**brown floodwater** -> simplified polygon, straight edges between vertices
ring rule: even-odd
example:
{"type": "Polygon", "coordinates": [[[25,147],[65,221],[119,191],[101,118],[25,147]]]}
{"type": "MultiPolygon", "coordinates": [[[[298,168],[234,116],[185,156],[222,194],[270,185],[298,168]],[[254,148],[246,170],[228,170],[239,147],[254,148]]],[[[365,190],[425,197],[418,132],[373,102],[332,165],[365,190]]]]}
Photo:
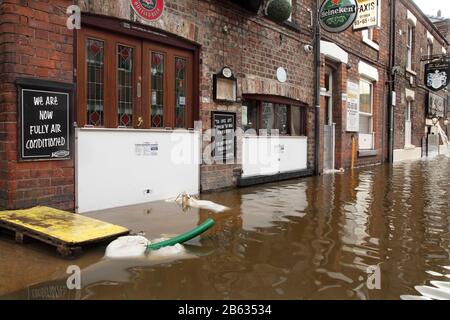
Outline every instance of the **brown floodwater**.
{"type": "Polygon", "coordinates": [[[200,237],[185,244],[186,254],[163,257],[148,256],[140,259],[111,260],[103,258],[106,245],[86,249],[82,257],[75,260],[64,260],[58,257],[53,248],[33,242],[22,245],[15,244],[9,234],[0,234],[0,299],[271,299],[397,299],[417,296],[450,299],[450,157],[440,157],[429,161],[406,162],[392,166],[375,166],[350,172],[333,174],[202,195],[202,199],[211,200],[232,208],[224,213],[214,213],[204,210],[192,209],[185,212],[175,203],[159,202],[92,213],[87,215],[128,227],[136,233],[142,231],[150,240],[169,234],[177,234],[190,229],[210,217],[216,219],[216,225],[200,237]],[[69,290],[66,285],[66,268],[74,264],[81,268],[82,290],[69,290]]]}

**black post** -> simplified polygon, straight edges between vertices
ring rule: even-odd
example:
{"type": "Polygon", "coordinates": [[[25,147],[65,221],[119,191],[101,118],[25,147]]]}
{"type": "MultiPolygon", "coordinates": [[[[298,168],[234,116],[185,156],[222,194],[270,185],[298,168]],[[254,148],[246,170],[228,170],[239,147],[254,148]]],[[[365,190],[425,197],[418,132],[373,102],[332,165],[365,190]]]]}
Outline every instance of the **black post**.
{"type": "Polygon", "coordinates": [[[320,61],[321,51],[320,46],[321,38],[319,18],[320,4],[320,0],[316,0],[315,29],[315,78],[316,82],[315,83],[315,174],[320,176],[320,167],[319,163],[320,159],[320,146],[321,148],[320,139],[320,82],[321,68],[320,61]]]}
{"type": "Polygon", "coordinates": [[[387,104],[389,117],[388,122],[389,126],[388,135],[388,163],[393,163],[394,137],[394,115],[393,96],[393,92],[395,89],[395,74],[394,70],[395,58],[395,34],[396,30],[395,25],[395,16],[396,12],[395,7],[395,0],[390,0],[390,28],[389,51],[389,64],[388,69],[389,75],[388,79],[389,83],[389,87],[388,100],[387,104]]]}

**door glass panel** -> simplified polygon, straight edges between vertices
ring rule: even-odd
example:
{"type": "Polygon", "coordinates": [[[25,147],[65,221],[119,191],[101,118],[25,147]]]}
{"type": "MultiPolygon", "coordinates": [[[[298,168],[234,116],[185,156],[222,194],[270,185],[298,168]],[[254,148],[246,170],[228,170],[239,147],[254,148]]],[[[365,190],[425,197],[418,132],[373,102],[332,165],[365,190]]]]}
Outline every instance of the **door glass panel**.
{"type": "Polygon", "coordinates": [[[186,59],[177,57],[175,60],[175,74],[176,72],[175,79],[175,127],[180,128],[185,127],[186,121],[186,59]]]}
{"type": "Polygon", "coordinates": [[[133,48],[128,47],[126,46],[118,45],[117,49],[118,61],[118,122],[119,126],[132,127],[133,119],[133,52],[133,48]]]}
{"type": "Polygon", "coordinates": [[[272,103],[267,103],[263,102],[262,105],[262,128],[260,129],[267,130],[267,134],[271,134],[271,129],[273,128],[274,122],[274,107],[272,103]]]}
{"type": "Polygon", "coordinates": [[[104,98],[103,94],[104,90],[104,81],[103,77],[104,71],[104,42],[97,40],[88,38],[86,41],[87,85],[87,124],[95,126],[104,126],[104,98]]]}
{"type": "Polygon", "coordinates": [[[151,103],[151,127],[163,127],[163,117],[164,77],[164,62],[165,56],[161,53],[152,53],[151,60],[151,97],[150,95],[151,103]]]}

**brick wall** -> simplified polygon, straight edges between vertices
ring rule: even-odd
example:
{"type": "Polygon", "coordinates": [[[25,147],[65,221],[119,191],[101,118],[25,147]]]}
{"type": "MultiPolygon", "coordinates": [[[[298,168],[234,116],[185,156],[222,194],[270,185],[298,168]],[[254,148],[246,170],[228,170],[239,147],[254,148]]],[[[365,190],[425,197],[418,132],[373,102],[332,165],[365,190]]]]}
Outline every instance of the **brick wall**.
{"type": "MultiPolygon", "coordinates": [[[[164,17],[158,21],[150,23],[137,17],[127,4],[129,0],[105,1],[78,1],[83,11],[111,16],[146,24],[176,34],[201,45],[200,114],[204,130],[211,127],[211,112],[217,110],[237,113],[237,127],[241,127],[241,103],[216,103],[212,96],[213,88],[212,77],[225,65],[230,66],[238,80],[238,98],[247,93],[282,95],[312,106],[314,101],[314,77],[313,54],[304,52],[303,46],[312,42],[312,29],[306,22],[310,22],[310,15],[306,9],[312,5],[312,1],[294,1],[293,21],[299,24],[300,30],[272,22],[260,14],[256,15],[229,1],[204,0],[196,1],[175,0],[167,1],[164,17]],[[276,69],[281,66],[287,70],[288,78],[284,85],[276,81],[276,69]],[[226,25],[227,33],[223,30],[226,25]]],[[[233,165],[223,165],[201,166],[201,187],[203,191],[234,186],[242,166],[237,163],[233,165]]],[[[313,134],[314,108],[309,108],[308,117],[308,137],[310,143],[308,149],[308,164],[311,168],[314,163],[313,134]]],[[[241,151],[238,143],[237,154],[239,160],[241,151]]],[[[204,148],[208,145],[210,141],[204,141],[204,148]]]]}
{"type": "MultiPolygon", "coordinates": [[[[395,88],[397,95],[396,106],[394,110],[394,149],[403,149],[405,144],[405,110],[407,103],[406,88],[415,92],[415,98],[411,105],[412,137],[412,144],[419,148],[422,143],[422,139],[425,135],[425,130],[426,112],[428,97],[428,90],[424,84],[424,66],[426,62],[421,62],[420,59],[427,54],[427,43],[428,45],[427,30],[433,37],[433,54],[442,54],[442,47],[446,45],[444,41],[434,29],[431,24],[416,7],[407,1],[396,1],[396,21],[395,30],[396,34],[395,51],[395,66],[400,67],[396,75],[395,88]],[[415,63],[413,65],[414,73],[406,71],[407,57],[407,9],[417,18],[414,35],[413,60],[415,63]]],[[[436,94],[445,97],[445,93],[441,91],[436,94]]]]}
{"type": "MultiPolygon", "coordinates": [[[[336,63],[331,59],[323,57],[322,66],[326,63],[334,64],[336,75],[333,100],[333,119],[336,124],[336,136],[335,169],[351,167],[352,138],[356,138],[356,153],[358,150],[358,133],[346,132],[346,103],[341,96],[347,92],[347,85],[349,81],[356,83],[365,77],[358,72],[358,63],[362,61],[377,69],[379,80],[373,83],[373,132],[375,132],[375,148],[378,155],[369,157],[360,157],[356,154],[355,161],[355,167],[381,163],[387,158],[387,131],[386,127],[387,111],[386,107],[388,90],[387,82],[389,54],[389,30],[390,26],[389,13],[389,6],[387,1],[382,1],[381,16],[381,29],[374,29],[373,41],[379,46],[379,51],[362,41],[362,31],[354,31],[351,27],[344,32],[336,34],[323,32],[323,40],[332,42],[348,53],[349,59],[348,64],[336,63]]],[[[321,104],[321,123],[325,123],[325,101],[322,97],[321,104]]],[[[323,87],[325,74],[322,68],[321,82],[323,87]]],[[[323,147],[323,137],[321,141],[323,147]]]]}
{"type": "Polygon", "coordinates": [[[74,209],[74,166],[73,161],[51,161],[22,163],[18,162],[17,109],[17,95],[15,81],[19,76],[72,83],[73,79],[73,44],[73,37],[72,32],[66,28],[65,10],[73,1],[54,0],[50,1],[4,0],[0,2],[0,208],[13,208],[28,207],[41,204],[49,205],[65,209],[74,209]]]}

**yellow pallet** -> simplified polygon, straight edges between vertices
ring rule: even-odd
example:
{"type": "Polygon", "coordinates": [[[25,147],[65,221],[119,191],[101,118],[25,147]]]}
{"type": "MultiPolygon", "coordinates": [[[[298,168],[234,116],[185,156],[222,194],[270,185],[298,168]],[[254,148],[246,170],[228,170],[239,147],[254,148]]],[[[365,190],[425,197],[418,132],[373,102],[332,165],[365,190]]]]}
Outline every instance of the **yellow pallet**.
{"type": "Polygon", "coordinates": [[[48,207],[35,207],[30,209],[9,211],[0,211],[0,228],[8,229],[16,233],[16,241],[22,243],[24,235],[52,245],[56,246],[59,253],[64,256],[71,256],[80,254],[82,246],[115,238],[122,235],[128,234],[129,230],[123,227],[76,214],[48,207]]]}

